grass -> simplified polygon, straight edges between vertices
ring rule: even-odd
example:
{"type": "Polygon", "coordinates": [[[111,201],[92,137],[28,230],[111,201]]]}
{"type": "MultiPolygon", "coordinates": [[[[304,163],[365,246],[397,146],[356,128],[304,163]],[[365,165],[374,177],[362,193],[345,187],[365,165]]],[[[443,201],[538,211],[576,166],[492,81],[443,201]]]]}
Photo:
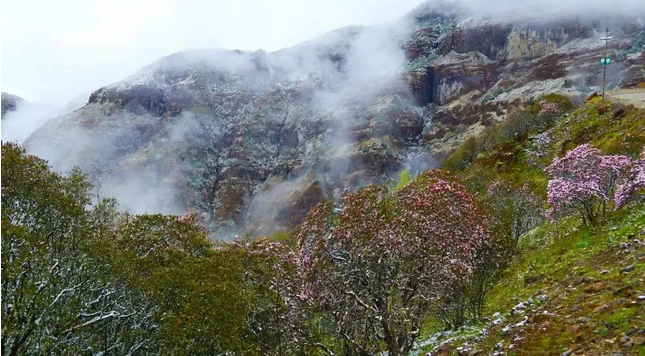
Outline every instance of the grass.
{"type": "MultiPolygon", "coordinates": [[[[451,355],[464,345],[487,354],[501,351],[508,355],[551,355],[573,350],[573,354],[604,355],[620,352],[624,355],[645,355],[645,300],[639,298],[645,294],[645,202],[634,203],[614,212],[596,227],[584,227],[577,217],[566,218],[555,224],[546,221],[520,239],[520,253],[502,278],[488,294],[484,310],[485,318],[476,328],[487,331],[485,337],[466,336],[449,342],[432,355],[451,355]],[[495,313],[503,314],[505,321],[497,326],[490,323],[495,313]],[[513,306],[525,301],[530,305],[524,312],[513,312],[513,306]]],[[[544,199],[548,178],[543,170],[554,158],[583,143],[590,143],[607,154],[620,154],[635,157],[645,148],[645,110],[617,105],[592,97],[588,102],[576,108],[567,109],[563,115],[541,131],[549,134],[548,146],[541,148],[528,138],[541,132],[529,131],[514,139],[496,142],[489,150],[483,150],[487,142],[494,142],[501,135],[491,128],[480,136],[464,143],[446,162],[445,168],[456,170],[468,187],[476,193],[485,191],[491,182],[500,180],[517,187],[528,183],[535,195],[544,199]]],[[[424,325],[420,340],[424,340],[441,330],[442,325],[429,321],[424,325]]],[[[528,104],[522,114],[525,120],[537,115],[538,106],[528,104]]],[[[431,350],[447,336],[423,348],[421,354],[431,350]]],[[[508,130],[508,124],[499,124],[498,130],[508,130]]],[[[511,124],[521,128],[521,120],[511,124]]]]}
{"type": "Polygon", "coordinates": [[[608,154],[622,154],[634,157],[638,155],[645,146],[645,110],[613,104],[597,97],[591,99],[584,105],[573,111],[569,117],[562,118],[555,124],[553,136],[554,140],[552,155],[560,155],[582,143],[589,143],[608,154]]]}
{"type": "MultiPolygon", "coordinates": [[[[620,343],[627,332],[635,338],[645,335],[645,302],[637,299],[645,289],[645,249],[639,242],[645,238],[645,203],[631,205],[618,211],[600,226],[594,229],[581,227],[573,217],[556,224],[546,223],[525,236],[522,242],[523,253],[509,269],[507,274],[489,293],[485,307],[485,315],[490,321],[494,313],[500,313],[507,318],[506,322],[497,326],[483,324],[489,335],[475,344],[477,349],[487,353],[499,351],[496,345],[500,343],[509,355],[548,355],[562,352],[573,347],[581,347],[588,354],[606,354],[617,348],[629,354],[643,353],[645,347],[620,343]],[[532,301],[527,312],[514,314],[512,310],[515,305],[526,300],[532,301]],[[526,326],[504,331],[504,326],[517,324],[528,317],[526,326]],[[634,267],[630,272],[622,272],[628,266],[634,267]]],[[[445,347],[439,354],[448,355],[464,342],[460,340],[445,347]]],[[[436,325],[428,323],[422,337],[430,334],[438,329],[428,330],[436,325]]]]}

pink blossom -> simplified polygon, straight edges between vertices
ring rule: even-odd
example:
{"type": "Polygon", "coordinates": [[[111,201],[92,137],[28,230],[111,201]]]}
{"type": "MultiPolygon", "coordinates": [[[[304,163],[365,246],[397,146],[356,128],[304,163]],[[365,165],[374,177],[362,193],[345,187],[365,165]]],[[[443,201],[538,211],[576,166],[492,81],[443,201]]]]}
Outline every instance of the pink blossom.
{"type": "Polygon", "coordinates": [[[636,192],[645,188],[645,148],[641,153],[639,158],[632,163],[622,183],[617,187],[614,199],[617,207],[620,207],[625,204],[630,197],[632,195],[636,192]]]}
{"type": "Polygon", "coordinates": [[[396,350],[409,349],[417,334],[413,333],[430,306],[445,301],[469,281],[475,267],[477,251],[490,240],[485,217],[466,188],[441,171],[429,171],[390,196],[384,188],[370,186],[343,199],[344,209],[338,214],[334,214],[331,204],[322,203],[312,210],[302,226],[298,237],[299,255],[299,266],[302,270],[305,291],[297,295],[299,299],[313,302],[322,309],[335,312],[337,327],[346,338],[366,324],[378,331],[372,337],[385,334],[384,322],[393,328],[392,335],[407,335],[403,338],[385,340],[387,345],[397,345],[396,350]]]}
{"type": "Polygon", "coordinates": [[[630,157],[615,155],[603,155],[599,149],[593,147],[588,144],[584,144],[570,151],[562,158],[557,158],[544,170],[552,177],[547,186],[548,202],[552,205],[554,214],[570,209],[577,210],[582,216],[585,223],[594,224],[599,214],[604,214],[607,203],[612,201],[612,196],[617,183],[621,180],[631,162],[630,157]]]}

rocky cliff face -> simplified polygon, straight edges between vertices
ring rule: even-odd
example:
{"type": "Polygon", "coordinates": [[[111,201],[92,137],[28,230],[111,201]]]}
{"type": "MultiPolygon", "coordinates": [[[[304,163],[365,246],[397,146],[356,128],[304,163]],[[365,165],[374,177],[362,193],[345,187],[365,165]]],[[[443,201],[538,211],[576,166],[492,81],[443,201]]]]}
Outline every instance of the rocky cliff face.
{"type": "Polygon", "coordinates": [[[18,106],[25,100],[20,97],[9,93],[2,92],[0,95],[1,105],[1,116],[4,118],[5,113],[17,110],[18,106]]]}
{"type": "Polygon", "coordinates": [[[488,89],[496,82],[496,62],[486,56],[477,50],[462,54],[452,51],[447,54],[440,57],[430,63],[427,80],[431,89],[430,96],[433,103],[441,105],[453,100],[468,92],[478,89],[488,89]]]}
{"type": "MultiPolygon", "coordinates": [[[[241,232],[256,235],[295,227],[313,205],[322,199],[337,200],[341,194],[367,184],[392,182],[403,168],[414,172],[433,166],[466,137],[505,117],[519,102],[554,90],[583,97],[599,86],[598,58],[605,48],[599,38],[608,21],[572,18],[500,20],[482,18],[448,2],[423,5],[393,26],[372,28],[352,27],[338,30],[312,41],[273,53],[214,50],[183,52],[163,58],[121,82],[94,91],[85,107],[50,121],[26,142],[27,149],[48,159],[60,170],[79,164],[101,187],[102,193],[115,195],[134,211],[157,211],[173,213],[196,211],[219,237],[241,232]]],[[[608,73],[610,86],[637,84],[644,76],[643,27],[636,19],[610,18],[622,26],[613,28],[615,39],[609,48],[616,61],[608,73]]]]}

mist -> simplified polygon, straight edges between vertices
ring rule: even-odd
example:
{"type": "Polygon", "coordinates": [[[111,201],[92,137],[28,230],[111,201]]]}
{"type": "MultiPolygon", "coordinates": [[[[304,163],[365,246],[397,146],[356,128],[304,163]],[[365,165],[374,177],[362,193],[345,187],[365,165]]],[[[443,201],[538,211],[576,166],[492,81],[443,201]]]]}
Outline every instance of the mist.
{"type": "Polygon", "coordinates": [[[12,1],[4,1],[1,17],[3,74],[1,80],[2,91],[18,95],[34,102],[67,102],[78,95],[121,80],[146,65],[169,54],[192,49],[207,48],[239,49],[249,51],[261,49],[271,52],[300,43],[338,28],[355,24],[371,25],[398,19],[421,1],[417,0],[380,0],[377,7],[369,0],[347,1],[337,0],[316,0],[305,2],[294,0],[263,1],[245,0],[232,2],[228,1],[131,0],[99,1],[65,0],[57,3],[38,0],[12,1]]]}
{"type": "MultiPolygon", "coordinates": [[[[403,79],[408,66],[403,44],[415,29],[414,17],[435,10],[464,12],[458,19],[462,25],[475,20],[551,19],[571,16],[596,21],[604,14],[645,15],[645,4],[641,1],[584,1],[438,0],[430,2],[383,0],[376,5],[369,1],[313,1],[306,4],[293,0],[268,3],[251,1],[198,3],[194,2],[136,0],[92,3],[73,1],[66,3],[71,9],[56,19],[57,7],[42,6],[36,2],[9,2],[2,15],[4,74],[1,79],[2,90],[23,97],[33,103],[5,116],[2,121],[2,141],[28,142],[28,151],[49,160],[55,170],[65,172],[77,165],[91,176],[99,194],[117,198],[125,208],[135,213],[183,214],[188,212],[187,204],[177,196],[188,188],[179,166],[181,144],[205,132],[212,141],[224,141],[234,123],[225,110],[215,116],[202,118],[186,112],[172,118],[172,125],[161,124],[164,119],[137,107],[139,115],[123,112],[105,114],[98,104],[81,108],[96,89],[127,90],[142,83],[153,82],[156,88],[188,88],[190,83],[169,83],[172,79],[155,77],[159,71],[183,73],[194,69],[226,72],[212,88],[223,96],[240,88],[255,96],[266,89],[300,84],[316,86],[311,91],[312,116],[329,126],[319,142],[306,142],[305,158],[320,153],[332,163],[322,167],[306,167],[280,180],[261,185],[248,202],[247,219],[263,221],[262,234],[283,226],[271,226],[270,217],[281,209],[279,205],[289,193],[310,188],[313,181],[334,200],[349,188],[334,185],[336,180],[362,167],[351,166],[349,157],[359,149],[359,138],[353,136],[351,126],[361,119],[353,108],[363,105],[389,105],[388,96],[393,93],[410,100],[412,95],[403,79]],[[107,117],[100,132],[86,129],[90,117],[107,117]],[[54,124],[62,116],[75,124],[62,130],[53,130],[54,124]],[[208,120],[218,122],[217,127],[203,125],[208,120]],[[39,135],[31,135],[41,128],[39,135]]],[[[410,169],[414,175],[438,164],[433,157],[422,150],[410,150],[390,179],[403,169],[410,169]]],[[[285,117],[262,117],[267,121],[279,121],[285,126],[299,119],[288,114],[296,107],[289,107],[285,117]]],[[[419,117],[428,120],[420,107],[415,107],[419,117]]],[[[222,150],[213,152],[217,160],[225,156],[222,150]]]]}
{"type": "Polygon", "coordinates": [[[64,114],[70,112],[83,106],[87,102],[81,98],[81,101],[75,100],[62,105],[57,102],[23,102],[13,111],[6,112],[2,119],[0,126],[2,140],[16,142],[21,144],[37,129],[50,119],[64,114]]]}
{"type": "MultiPolygon", "coordinates": [[[[618,0],[614,1],[592,0],[530,0],[526,1],[504,0],[492,1],[494,0],[466,0],[460,1],[454,0],[473,13],[500,18],[522,18],[536,16],[549,17],[585,16],[590,15],[606,14],[632,16],[638,13],[645,15],[645,6],[642,1],[636,0],[618,0]]],[[[450,0],[446,2],[454,2],[450,0]]]]}
{"type": "MultiPolygon", "coordinates": [[[[333,1],[314,0],[304,3],[292,0],[266,2],[249,0],[231,2],[225,1],[212,1],[204,2],[167,0],[97,1],[67,0],[57,3],[36,0],[14,1],[4,1],[1,24],[3,73],[0,85],[3,91],[18,95],[34,102],[68,102],[78,95],[118,81],[165,55],[196,48],[222,48],[252,51],[262,49],[271,52],[300,43],[335,29],[351,25],[373,25],[397,20],[423,2],[419,0],[333,1]]],[[[645,6],[640,0],[596,1],[573,0],[569,1],[543,0],[520,1],[508,0],[461,0],[460,6],[480,15],[511,16],[552,16],[579,15],[591,12],[632,15],[645,13],[645,6]]],[[[439,6],[445,3],[453,5],[458,1],[437,0],[428,2],[439,6]]]]}

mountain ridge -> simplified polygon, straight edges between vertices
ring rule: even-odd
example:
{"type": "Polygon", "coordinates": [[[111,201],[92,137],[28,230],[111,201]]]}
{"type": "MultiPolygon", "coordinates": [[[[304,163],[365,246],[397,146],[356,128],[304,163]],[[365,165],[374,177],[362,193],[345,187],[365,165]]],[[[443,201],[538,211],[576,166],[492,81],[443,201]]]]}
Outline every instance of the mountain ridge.
{"type": "Polygon", "coordinates": [[[435,166],[468,137],[505,118],[524,99],[556,91],[577,98],[585,97],[600,84],[597,59],[604,49],[597,36],[606,23],[622,22],[609,49],[617,58],[609,72],[610,86],[628,85],[645,77],[642,26],[635,17],[626,22],[624,16],[611,17],[608,21],[570,17],[506,20],[470,14],[451,1],[422,5],[391,27],[346,27],[295,46],[273,52],[255,51],[203,50],[183,52],[167,56],[122,81],[94,91],[85,107],[45,124],[24,143],[28,151],[45,157],[59,170],[78,165],[109,195],[114,195],[135,211],[157,211],[177,214],[195,210],[218,237],[239,234],[259,235],[295,228],[301,215],[321,199],[337,201],[343,193],[368,184],[393,182],[403,168],[417,172],[435,166]],[[294,189],[299,194],[277,194],[294,189]]]}

